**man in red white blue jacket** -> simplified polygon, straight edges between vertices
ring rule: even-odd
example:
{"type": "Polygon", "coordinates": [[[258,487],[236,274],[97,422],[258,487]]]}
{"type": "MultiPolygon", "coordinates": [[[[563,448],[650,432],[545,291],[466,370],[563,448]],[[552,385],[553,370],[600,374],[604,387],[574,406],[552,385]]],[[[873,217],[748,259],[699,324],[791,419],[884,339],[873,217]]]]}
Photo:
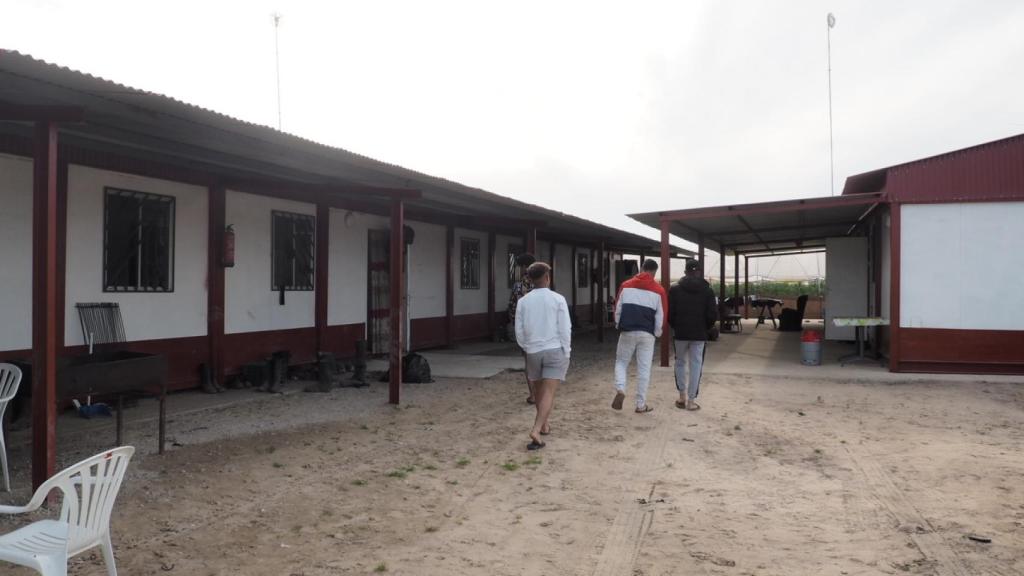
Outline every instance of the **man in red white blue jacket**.
{"type": "Polygon", "coordinates": [[[612,404],[612,409],[621,410],[624,401],[628,367],[635,354],[637,364],[636,413],[646,413],[653,409],[646,404],[646,395],[649,384],[656,338],[661,337],[667,310],[667,300],[664,288],[653,278],[659,267],[654,259],[646,259],[642,265],[642,272],[622,284],[615,305],[615,322],[620,334],[617,347],[615,369],[615,382],[616,394],[612,404]]]}

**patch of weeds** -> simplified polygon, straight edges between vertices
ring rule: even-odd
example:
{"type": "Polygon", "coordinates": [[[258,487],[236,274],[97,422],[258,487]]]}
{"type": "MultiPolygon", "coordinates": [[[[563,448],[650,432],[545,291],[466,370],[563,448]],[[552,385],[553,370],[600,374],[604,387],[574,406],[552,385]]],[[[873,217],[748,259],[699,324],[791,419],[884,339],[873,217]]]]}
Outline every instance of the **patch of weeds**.
{"type": "Polygon", "coordinates": [[[375,572],[382,573],[388,571],[388,568],[385,562],[380,562],[374,569],[375,572]]]}
{"type": "Polygon", "coordinates": [[[360,429],[363,430],[369,430],[369,429],[368,425],[364,423],[365,424],[360,425],[360,429]]]}
{"type": "Polygon", "coordinates": [[[267,445],[263,450],[264,453],[268,454],[272,454],[276,451],[276,447],[272,445],[267,445]]]}
{"type": "Polygon", "coordinates": [[[408,473],[403,470],[393,470],[386,473],[386,476],[389,477],[403,479],[407,477],[408,473]]]}
{"type": "Polygon", "coordinates": [[[815,447],[814,452],[816,455],[820,455],[823,454],[823,450],[820,448],[816,448],[815,447]]]}
{"type": "Polygon", "coordinates": [[[273,462],[272,466],[275,468],[283,468],[285,465],[279,462],[273,462]]]}
{"type": "Polygon", "coordinates": [[[468,458],[462,457],[463,458],[459,458],[456,462],[457,467],[464,467],[470,464],[470,460],[468,458]]]}
{"type": "Polygon", "coordinates": [[[507,471],[516,471],[520,467],[518,463],[512,461],[508,461],[500,466],[507,471]]]}
{"type": "Polygon", "coordinates": [[[425,528],[425,532],[429,533],[433,533],[438,531],[440,529],[436,526],[428,526],[425,528]]]}
{"type": "Polygon", "coordinates": [[[522,463],[527,466],[536,466],[542,464],[542,458],[539,456],[532,456],[522,463]]]}
{"type": "Polygon", "coordinates": [[[459,484],[458,480],[449,480],[446,482],[450,485],[457,485],[459,484]]]}
{"type": "Polygon", "coordinates": [[[437,470],[437,466],[429,463],[421,466],[424,470],[433,471],[437,470]]]}
{"type": "Polygon", "coordinates": [[[356,479],[351,482],[352,485],[357,486],[363,486],[367,485],[367,481],[362,479],[356,479]]]}
{"type": "Polygon", "coordinates": [[[741,426],[738,424],[737,423],[734,427],[735,432],[736,431],[740,431],[741,430],[741,426]]]}

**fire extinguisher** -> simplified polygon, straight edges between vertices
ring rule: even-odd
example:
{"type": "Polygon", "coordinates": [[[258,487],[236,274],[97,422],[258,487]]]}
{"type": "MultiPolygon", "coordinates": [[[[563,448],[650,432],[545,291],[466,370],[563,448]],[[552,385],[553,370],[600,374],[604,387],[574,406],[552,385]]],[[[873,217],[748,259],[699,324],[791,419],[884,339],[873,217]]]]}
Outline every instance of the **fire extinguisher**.
{"type": "Polygon", "coordinates": [[[224,267],[233,267],[235,263],[235,233],[233,229],[233,225],[228,225],[224,231],[223,240],[223,246],[222,263],[224,267]]]}

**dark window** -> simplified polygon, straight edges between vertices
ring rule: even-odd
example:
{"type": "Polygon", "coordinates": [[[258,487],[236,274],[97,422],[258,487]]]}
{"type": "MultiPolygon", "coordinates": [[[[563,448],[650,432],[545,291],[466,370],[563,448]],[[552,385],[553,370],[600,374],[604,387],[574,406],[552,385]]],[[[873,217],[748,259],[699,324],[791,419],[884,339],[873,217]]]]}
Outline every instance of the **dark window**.
{"type": "Polygon", "coordinates": [[[173,292],[173,256],[175,208],[175,198],[171,197],[106,187],[104,209],[104,292],[173,292]]]}
{"type": "Polygon", "coordinates": [[[461,245],[460,272],[460,285],[462,289],[480,289],[480,240],[471,238],[461,238],[461,245]]]}
{"type": "Polygon", "coordinates": [[[525,252],[522,245],[509,245],[507,252],[507,284],[509,289],[513,288],[515,283],[520,280],[520,272],[516,262],[517,257],[525,252]]]}
{"type": "Polygon", "coordinates": [[[309,215],[272,211],[272,291],[310,291],[314,289],[314,250],[315,218],[309,215]]]}
{"type": "Polygon", "coordinates": [[[590,286],[591,274],[589,267],[587,254],[578,254],[577,259],[577,286],[580,288],[586,288],[590,286]]]}

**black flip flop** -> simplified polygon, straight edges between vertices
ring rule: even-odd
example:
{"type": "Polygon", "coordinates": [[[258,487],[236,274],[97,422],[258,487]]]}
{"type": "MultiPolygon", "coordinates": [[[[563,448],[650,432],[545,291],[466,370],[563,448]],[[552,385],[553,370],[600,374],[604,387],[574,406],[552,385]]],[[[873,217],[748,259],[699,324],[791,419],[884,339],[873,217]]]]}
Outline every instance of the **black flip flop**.
{"type": "Polygon", "coordinates": [[[540,435],[545,436],[552,434],[550,429],[546,432],[542,431],[541,430],[540,435]]]}
{"type": "Polygon", "coordinates": [[[546,445],[546,443],[534,441],[532,440],[527,446],[527,450],[532,451],[538,450],[544,448],[546,445]]]}

